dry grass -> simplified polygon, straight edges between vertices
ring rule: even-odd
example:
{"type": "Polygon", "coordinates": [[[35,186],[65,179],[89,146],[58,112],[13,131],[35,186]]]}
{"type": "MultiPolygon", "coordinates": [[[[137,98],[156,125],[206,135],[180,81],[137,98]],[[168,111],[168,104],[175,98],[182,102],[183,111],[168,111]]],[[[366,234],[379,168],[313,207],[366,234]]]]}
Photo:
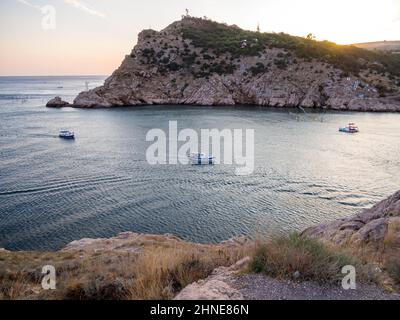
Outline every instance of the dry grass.
{"type": "Polygon", "coordinates": [[[3,299],[12,300],[18,299],[22,296],[25,296],[29,289],[29,283],[27,279],[23,274],[19,273],[7,279],[3,277],[0,278],[0,300],[5,300],[3,299]]]}
{"type": "Polygon", "coordinates": [[[258,241],[256,248],[215,245],[198,245],[181,241],[173,241],[160,238],[147,238],[136,243],[128,243],[118,250],[57,252],[51,253],[19,252],[0,252],[0,299],[57,299],[88,300],[171,299],[185,286],[200,279],[206,278],[216,268],[222,266],[230,266],[248,254],[252,256],[250,271],[261,272],[273,277],[293,279],[299,281],[316,281],[322,283],[335,283],[343,279],[342,267],[348,265],[356,266],[358,282],[379,281],[371,263],[383,269],[382,275],[388,276],[400,285],[400,244],[398,238],[400,223],[391,225],[383,247],[380,251],[369,247],[358,247],[338,248],[325,245],[316,240],[295,234],[275,237],[269,240],[258,241]],[[44,265],[54,265],[57,272],[57,291],[44,291],[41,287],[42,274],[41,270],[44,265]],[[128,248],[138,248],[133,254],[128,248]]]}
{"type": "Polygon", "coordinates": [[[400,220],[396,221],[394,221],[388,224],[388,230],[384,241],[385,249],[389,248],[398,248],[400,245],[400,220]]]}
{"type": "Polygon", "coordinates": [[[140,256],[133,267],[133,273],[135,276],[129,287],[132,299],[171,299],[177,293],[187,285],[193,282],[207,277],[217,266],[228,266],[234,263],[240,258],[240,254],[230,252],[227,250],[213,250],[206,253],[196,250],[164,250],[159,249],[140,256]]]}
{"type": "Polygon", "coordinates": [[[343,279],[342,268],[348,265],[356,266],[358,281],[372,281],[373,277],[368,266],[365,265],[362,261],[340,249],[326,246],[317,240],[313,239],[294,233],[289,236],[277,237],[273,239],[259,244],[258,248],[253,256],[250,268],[251,272],[264,273],[270,276],[278,278],[284,278],[302,281],[315,281],[321,283],[336,283],[343,279]]]}
{"type": "Polygon", "coordinates": [[[206,277],[217,267],[231,265],[243,257],[243,250],[238,248],[229,248],[217,245],[213,246],[195,245],[183,242],[172,245],[155,242],[144,246],[140,253],[131,253],[119,251],[89,252],[22,253],[0,252],[0,299],[55,299],[88,300],[171,299],[184,287],[193,282],[206,277]],[[55,265],[57,273],[57,290],[51,291],[44,291],[41,287],[41,268],[46,264],[55,265]]]}
{"type": "Polygon", "coordinates": [[[387,234],[384,242],[383,259],[383,267],[385,271],[389,274],[393,281],[396,285],[400,285],[400,221],[396,221],[389,224],[387,234]]]}

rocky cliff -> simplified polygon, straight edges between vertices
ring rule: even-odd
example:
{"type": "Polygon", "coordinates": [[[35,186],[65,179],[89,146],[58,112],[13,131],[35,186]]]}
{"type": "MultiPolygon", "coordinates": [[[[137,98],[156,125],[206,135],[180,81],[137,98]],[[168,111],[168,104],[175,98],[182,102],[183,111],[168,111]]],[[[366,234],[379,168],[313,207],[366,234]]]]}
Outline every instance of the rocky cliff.
{"type": "Polygon", "coordinates": [[[313,237],[318,238],[326,242],[342,245],[372,245],[381,247],[390,242],[400,245],[400,190],[398,192],[372,207],[354,216],[334,221],[330,223],[320,225],[306,230],[303,234],[313,237]]]}
{"type": "Polygon", "coordinates": [[[400,56],[388,53],[376,53],[350,46],[341,46],[328,42],[323,42],[281,34],[253,32],[243,30],[235,26],[229,26],[203,19],[187,17],[173,23],[162,31],[144,30],[139,35],[137,44],[130,54],[126,56],[120,67],[106,80],[103,86],[78,94],[72,106],[85,108],[159,104],[194,105],[253,105],[283,107],[325,108],[343,110],[376,111],[400,111],[400,56]]]}

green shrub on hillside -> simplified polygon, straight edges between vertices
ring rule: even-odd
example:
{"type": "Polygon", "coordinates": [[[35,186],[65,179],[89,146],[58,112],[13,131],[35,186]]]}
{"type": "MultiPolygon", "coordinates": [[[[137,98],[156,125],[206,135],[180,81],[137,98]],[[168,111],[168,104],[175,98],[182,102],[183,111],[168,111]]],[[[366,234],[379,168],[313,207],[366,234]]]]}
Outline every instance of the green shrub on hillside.
{"type": "Polygon", "coordinates": [[[285,59],[276,59],[275,58],[274,63],[279,69],[283,70],[287,69],[288,63],[289,62],[285,59]]]}
{"type": "Polygon", "coordinates": [[[222,62],[215,62],[211,64],[203,64],[200,69],[201,71],[195,75],[197,76],[195,77],[207,77],[215,73],[220,75],[224,75],[231,74],[236,70],[237,66],[231,63],[227,63],[224,59],[222,62]]]}
{"type": "Polygon", "coordinates": [[[338,68],[350,73],[357,74],[363,69],[370,68],[380,69],[380,71],[388,72],[396,76],[400,76],[400,55],[385,52],[371,51],[347,45],[340,45],[327,41],[317,41],[300,37],[297,37],[282,33],[260,33],[243,30],[236,27],[198,18],[194,26],[185,26],[182,30],[185,39],[190,39],[194,46],[208,50],[212,50],[217,56],[223,53],[230,54],[235,57],[244,56],[254,56],[259,55],[261,51],[267,48],[278,48],[287,50],[294,54],[297,58],[302,58],[309,61],[316,59],[333,65],[338,68]],[[246,40],[246,46],[243,46],[243,40],[246,40]]]}
{"type": "Polygon", "coordinates": [[[268,71],[268,68],[262,63],[258,62],[255,66],[251,67],[249,70],[252,74],[253,76],[257,75],[261,73],[264,73],[268,71]]]}
{"type": "Polygon", "coordinates": [[[181,69],[181,66],[175,62],[172,62],[168,64],[167,67],[170,71],[177,71],[181,69]]]}

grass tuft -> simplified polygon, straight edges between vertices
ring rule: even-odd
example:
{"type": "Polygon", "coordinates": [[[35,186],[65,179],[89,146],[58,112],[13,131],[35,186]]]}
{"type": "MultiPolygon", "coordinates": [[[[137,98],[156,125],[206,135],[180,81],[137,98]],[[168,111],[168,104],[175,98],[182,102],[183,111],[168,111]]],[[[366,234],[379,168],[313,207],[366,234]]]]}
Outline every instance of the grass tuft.
{"type": "Polygon", "coordinates": [[[342,268],[348,265],[356,267],[358,278],[366,278],[367,275],[361,262],[354,257],[350,256],[343,252],[326,246],[317,240],[294,233],[287,237],[278,237],[267,242],[260,244],[253,257],[250,266],[250,271],[258,273],[264,273],[270,276],[278,278],[286,278],[301,281],[315,281],[321,283],[336,283],[343,279],[342,268]]]}

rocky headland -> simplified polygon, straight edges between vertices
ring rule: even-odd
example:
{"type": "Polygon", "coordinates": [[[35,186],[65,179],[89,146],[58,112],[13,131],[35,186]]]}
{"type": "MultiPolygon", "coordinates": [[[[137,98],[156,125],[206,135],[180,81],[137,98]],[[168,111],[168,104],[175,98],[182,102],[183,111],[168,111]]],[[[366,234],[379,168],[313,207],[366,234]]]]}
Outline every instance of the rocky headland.
{"type": "MultiPolygon", "coordinates": [[[[137,44],[130,54],[126,56],[121,65],[105,82],[103,86],[80,93],[71,106],[85,108],[148,105],[252,105],[280,107],[324,108],[338,110],[371,111],[400,111],[400,55],[387,52],[370,51],[352,46],[342,46],[326,41],[316,41],[311,37],[306,38],[296,37],[281,33],[266,33],[246,31],[234,26],[230,26],[199,18],[185,17],[180,21],[175,22],[159,32],[152,30],[144,30],[139,35],[137,44]]],[[[60,107],[69,105],[57,99],[49,102],[48,107],[60,107]]]]}

